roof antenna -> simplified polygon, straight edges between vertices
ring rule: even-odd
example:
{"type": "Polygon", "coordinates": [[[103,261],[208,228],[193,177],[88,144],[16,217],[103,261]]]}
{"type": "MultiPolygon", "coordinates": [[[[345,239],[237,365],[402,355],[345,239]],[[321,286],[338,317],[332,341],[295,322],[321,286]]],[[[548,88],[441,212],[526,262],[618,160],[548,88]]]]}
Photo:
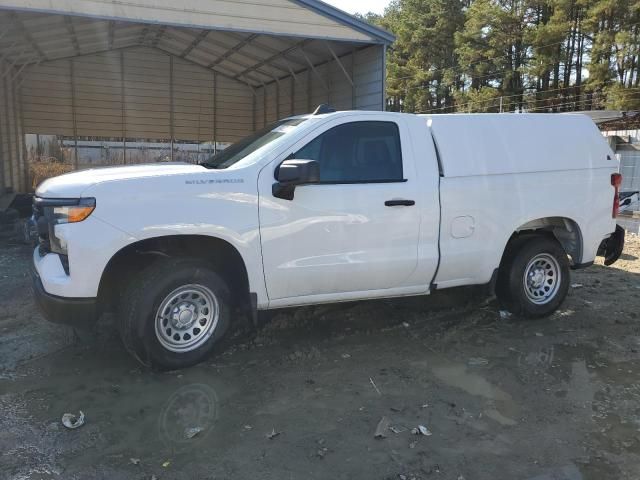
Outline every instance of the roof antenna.
{"type": "Polygon", "coordinates": [[[336,112],[336,110],[327,104],[320,104],[313,113],[313,115],[318,115],[332,113],[336,112]]]}

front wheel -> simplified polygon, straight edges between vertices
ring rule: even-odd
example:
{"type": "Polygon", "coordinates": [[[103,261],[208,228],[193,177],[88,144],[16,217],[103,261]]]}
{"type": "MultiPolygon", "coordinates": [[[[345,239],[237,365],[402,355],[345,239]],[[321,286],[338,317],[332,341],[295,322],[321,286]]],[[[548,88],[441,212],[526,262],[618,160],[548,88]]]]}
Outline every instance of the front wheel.
{"type": "Polygon", "coordinates": [[[133,278],[122,296],[118,322],[120,333],[126,348],[142,363],[160,369],[176,369],[188,367],[203,361],[211,352],[228,328],[231,310],[229,289],[224,279],[207,266],[203,266],[201,261],[194,259],[163,259],[156,262],[133,278]]]}
{"type": "Polygon", "coordinates": [[[562,246],[554,239],[539,235],[516,239],[508,248],[499,272],[496,292],[500,301],[507,309],[516,314],[531,318],[537,318],[547,316],[554,312],[564,300],[568,292],[570,281],[570,275],[568,258],[562,246]]]}

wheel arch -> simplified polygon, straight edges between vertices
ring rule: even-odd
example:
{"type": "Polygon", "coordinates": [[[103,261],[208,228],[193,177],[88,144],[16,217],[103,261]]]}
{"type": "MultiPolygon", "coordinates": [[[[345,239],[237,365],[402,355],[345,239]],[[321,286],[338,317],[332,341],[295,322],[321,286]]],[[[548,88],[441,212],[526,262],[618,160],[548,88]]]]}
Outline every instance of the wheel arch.
{"type": "Polygon", "coordinates": [[[232,290],[234,303],[238,306],[250,304],[250,294],[252,290],[247,263],[237,247],[227,240],[214,236],[191,234],[180,234],[153,237],[135,241],[124,246],[113,255],[103,270],[98,287],[98,299],[101,310],[110,310],[114,305],[125,279],[131,275],[131,271],[139,271],[160,258],[187,257],[202,259],[204,264],[215,266],[229,282],[232,290]]]}
{"type": "Polygon", "coordinates": [[[503,259],[510,246],[518,239],[524,236],[536,234],[546,235],[556,239],[570,258],[573,266],[581,264],[583,253],[583,236],[579,224],[574,220],[568,217],[560,216],[550,216],[530,220],[523,223],[513,230],[505,245],[503,252],[503,259]]]}

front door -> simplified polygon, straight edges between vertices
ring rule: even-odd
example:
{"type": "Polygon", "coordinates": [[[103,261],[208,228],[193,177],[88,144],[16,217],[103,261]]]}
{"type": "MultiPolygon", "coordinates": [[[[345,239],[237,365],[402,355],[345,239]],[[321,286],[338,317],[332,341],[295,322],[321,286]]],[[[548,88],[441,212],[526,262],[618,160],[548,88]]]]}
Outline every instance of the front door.
{"type": "Polygon", "coordinates": [[[420,229],[420,207],[409,139],[402,134],[401,120],[392,121],[386,120],[351,121],[343,117],[321,127],[297,143],[292,150],[262,170],[259,180],[260,229],[265,279],[270,301],[344,293],[360,292],[412,286],[415,282],[412,277],[418,263],[418,241],[420,229]],[[292,201],[273,197],[274,169],[286,158],[317,160],[320,166],[321,183],[297,187],[292,201]]]}

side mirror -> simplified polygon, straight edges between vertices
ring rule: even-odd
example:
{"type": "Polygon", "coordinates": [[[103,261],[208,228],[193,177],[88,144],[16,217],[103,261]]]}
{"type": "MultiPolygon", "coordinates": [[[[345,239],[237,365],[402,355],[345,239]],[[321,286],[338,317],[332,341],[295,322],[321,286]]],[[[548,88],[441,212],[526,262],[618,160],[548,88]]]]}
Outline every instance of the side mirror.
{"type": "Polygon", "coordinates": [[[318,183],[320,180],[320,170],[318,162],[314,160],[308,160],[290,159],[282,162],[275,172],[275,177],[277,181],[272,187],[272,192],[275,197],[293,201],[296,186],[318,183]]]}

